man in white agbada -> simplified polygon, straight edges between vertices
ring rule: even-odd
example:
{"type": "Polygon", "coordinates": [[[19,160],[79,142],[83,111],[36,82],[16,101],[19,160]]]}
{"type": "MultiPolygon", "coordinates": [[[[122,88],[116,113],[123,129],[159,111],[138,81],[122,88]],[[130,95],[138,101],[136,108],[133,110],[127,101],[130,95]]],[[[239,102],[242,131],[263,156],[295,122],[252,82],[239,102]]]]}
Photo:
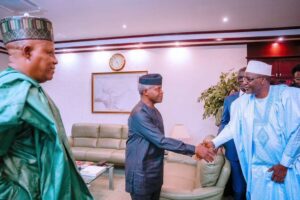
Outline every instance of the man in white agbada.
{"type": "Polygon", "coordinates": [[[247,182],[247,199],[256,200],[300,200],[300,89],[281,85],[271,86],[270,82],[272,66],[258,61],[249,61],[245,74],[244,81],[246,93],[233,102],[231,109],[231,119],[229,123],[217,137],[206,145],[216,148],[233,138],[236,146],[242,169],[245,178],[247,182]]]}

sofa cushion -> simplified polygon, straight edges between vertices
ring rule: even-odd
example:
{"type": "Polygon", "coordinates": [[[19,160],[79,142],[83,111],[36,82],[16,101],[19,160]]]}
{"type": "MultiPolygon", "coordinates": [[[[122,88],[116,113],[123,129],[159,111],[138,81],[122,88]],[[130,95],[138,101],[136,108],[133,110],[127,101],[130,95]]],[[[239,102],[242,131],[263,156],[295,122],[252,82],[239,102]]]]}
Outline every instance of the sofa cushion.
{"type": "Polygon", "coordinates": [[[120,148],[121,137],[122,133],[122,125],[112,124],[103,124],[105,125],[100,125],[100,136],[97,143],[97,147],[101,148],[118,149],[120,148]]]}
{"type": "Polygon", "coordinates": [[[164,182],[163,186],[164,190],[168,190],[187,191],[192,191],[195,187],[196,167],[195,165],[185,164],[187,163],[170,162],[166,161],[164,167],[164,182]]]}
{"type": "Polygon", "coordinates": [[[122,125],[112,124],[103,124],[105,125],[100,125],[100,138],[112,138],[121,139],[122,129],[122,125]]]}
{"type": "Polygon", "coordinates": [[[98,135],[99,135],[99,126],[98,124],[88,123],[75,123],[72,127],[72,134],[73,142],[73,146],[78,147],[96,147],[98,135]]]}
{"type": "Polygon", "coordinates": [[[73,138],[73,146],[78,147],[96,147],[97,142],[97,138],[73,138]]]}
{"type": "Polygon", "coordinates": [[[128,126],[124,125],[122,127],[122,137],[120,138],[124,139],[127,139],[128,137],[128,126]]]}
{"type": "Polygon", "coordinates": [[[120,149],[124,151],[126,148],[126,143],[127,139],[122,139],[120,143],[120,149]]]}
{"type": "Polygon", "coordinates": [[[72,137],[75,138],[82,137],[93,138],[97,138],[99,133],[99,125],[94,123],[74,123],[72,127],[72,137]]]}
{"type": "Polygon", "coordinates": [[[75,160],[86,160],[86,155],[87,151],[91,149],[92,148],[84,147],[72,147],[72,152],[74,156],[75,160]]]}
{"type": "Polygon", "coordinates": [[[111,157],[112,154],[114,150],[113,149],[97,148],[92,148],[86,152],[86,160],[93,161],[102,161],[100,160],[110,161],[111,157]]]}
{"type": "Polygon", "coordinates": [[[114,150],[111,156],[111,162],[121,164],[125,163],[125,151],[123,150],[114,150]]]}
{"type": "Polygon", "coordinates": [[[225,160],[223,155],[222,154],[218,154],[213,162],[209,163],[204,160],[200,160],[197,165],[197,179],[200,180],[200,183],[202,187],[214,186],[216,183],[218,179],[224,164],[225,160]]]}
{"type": "Polygon", "coordinates": [[[122,130],[122,134],[121,139],[122,137],[120,145],[120,149],[125,150],[126,148],[126,143],[128,136],[128,127],[127,125],[123,125],[122,130]]]}
{"type": "Polygon", "coordinates": [[[115,149],[119,149],[121,140],[120,139],[106,138],[99,138],[97,143],[97,147],[102,148],[115,149]]]}

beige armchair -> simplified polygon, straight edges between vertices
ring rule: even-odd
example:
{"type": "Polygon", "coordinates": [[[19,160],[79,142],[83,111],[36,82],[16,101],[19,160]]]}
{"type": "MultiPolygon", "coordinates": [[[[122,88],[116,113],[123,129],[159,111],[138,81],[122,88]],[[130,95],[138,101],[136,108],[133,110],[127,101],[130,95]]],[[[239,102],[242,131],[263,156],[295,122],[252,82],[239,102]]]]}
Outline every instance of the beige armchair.
{"type": "Polygon", "coordinates": [[[229,163],[221,152],[219,152],[215,159],[214,163],[208,163],[204,160],[196,161],[192,158],[178,154],[170,153],[165,160],[164,173],[164,182],[161,193],[160,200],[198,200],[202,199],[209,200],[221,200],[223,195],[224,189],[229,177],[230,173],[230,165],[229,163]]]}

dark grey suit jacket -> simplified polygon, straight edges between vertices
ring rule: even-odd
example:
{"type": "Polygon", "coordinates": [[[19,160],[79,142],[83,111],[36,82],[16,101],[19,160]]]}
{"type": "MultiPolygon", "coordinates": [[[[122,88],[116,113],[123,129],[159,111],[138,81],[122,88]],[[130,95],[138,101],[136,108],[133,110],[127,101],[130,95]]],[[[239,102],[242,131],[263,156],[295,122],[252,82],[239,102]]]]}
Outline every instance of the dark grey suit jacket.
{"type": "Polygon", "coordinates": [[[163,168],[164,150],[168,150],[187,155],[193,155],[195,151],[195,146],[183,143],[181,141],[170,138],[166,138],[164,135],[164,129],[162,117],[159,111],[155,108],[147,107],[141,100],[133,109],[128,120],[128,125],[129,129],[128,138],[126,145],[125,174],[126,178],[126,191],[133,194],[139,194],[143,195],[150,194],[159,190],[160,190],[163,183],[163,168]]]}

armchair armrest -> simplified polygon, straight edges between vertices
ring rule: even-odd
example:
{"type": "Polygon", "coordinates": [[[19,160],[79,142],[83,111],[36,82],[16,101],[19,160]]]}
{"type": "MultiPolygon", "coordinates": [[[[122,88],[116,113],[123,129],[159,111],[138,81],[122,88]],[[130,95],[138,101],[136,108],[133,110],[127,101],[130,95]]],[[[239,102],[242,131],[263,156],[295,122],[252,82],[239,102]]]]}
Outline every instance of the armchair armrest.
{"type": "Polygon", "coordinates": [[[198,161],[191,157],[187,155],[184,155],[176,153],[169,151],[167,155],[165,157],[165,161],[168,162],[185,163],[183,164],[197,165],[197,163],[198,161]]]}
{"type": "Polygon", "coordinates": [[[229,161],[225,158],[225,162],[220,174],[218,180],[216,184],[217,187],[221,187],[225,188],[225,186],[227,182],[231,172],[231,169],[229,161]]]}
{"type": "Polygon", "coordinates": [[[171,199],[174,200],[188,200],[215,199],[221,199],[223,192],[224,188],[218,187],[212,186],[214,187],[211,187],[197,188],[191,191],[189,190],[185,190],[185,191],[178,189],[173,189],[163,188],[162,193],[161,191],[160,199],[163,200],[171,199]]]}

